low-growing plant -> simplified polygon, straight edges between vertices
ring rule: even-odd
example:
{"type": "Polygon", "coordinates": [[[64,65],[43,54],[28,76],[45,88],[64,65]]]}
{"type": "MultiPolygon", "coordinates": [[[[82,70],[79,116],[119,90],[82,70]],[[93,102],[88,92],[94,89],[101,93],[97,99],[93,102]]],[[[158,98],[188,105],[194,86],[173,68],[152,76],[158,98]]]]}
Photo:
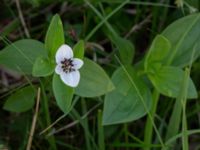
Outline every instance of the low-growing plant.
{"type": "MultiPolygon", "coordinates": [[[[195,86],[195,83],[190,76],[192,65],[197,60],[200,55],[200,14],[196,13],[181,18],[175,21],[154,37],[145,55],[136,61],[134,61],[137,50],[132,42],[125,38],[121,37],[107,21],[108,17],[104,17],[88,0],[84,2],[91,8],[107,27],[104,31],[108,39],[112,42],[114,51],[109,54],[110,67],[103,67],[88,55],[86,51],[88,47],[89,40],[96,28],[87,37],[80,40],[73,44],[65,40],[66,38],[62,21],[59,15],[55,14],[52,18],[45,37],[44,43],[34,39],[22,39],[9,44],[0,51],[0,63],[3,67],[8,68],[24,76],[27,82],[8,97],[2,108],[10,112],[21,113],[33,110],[37,99],[40,102],[39,123],[42,129],[41,136],[47,133],[52,136],[46,138],[49,144],[51,149],[57,149],[56,143],[56,139],[53,135],[54,131],[52,126],[55,126],[65,118],[77,118],[84,129],[86,145],[86,149],[109,149],[109,145],[106,145],[105,138],[108,131],[106,129],[112,128],[113,132],[117,132],[116,126],[124,123],[126,138],[131,137],[145,150],[149,150],[156,147],[163,150],[168,150],[173,149],[178,138],[182,139],[182,149],[189,149],[189,135],[200,132],[200,129],[193,130],[189,130],[187,126],[187,118],[186,107],[187,101],[198,98],[198,92],[195,86]],[[89,130],[93,130],[88,123],[87,113],[88,109],[86,103],[92,99],[99,109],[97,118],[98,130],[97,134],[98,141],[96,143],[89,130]],[[158,122],[164,121],[156,115],[156,111],[159,105],[163,100],[168,106],[173,98],[174,107],[170,109],[173,112],[169,115],[169,121],[165,127],[158,126],[158,122]],[[140,129],[144,141],[129,134],[127,127],[129,123],[139,120],[140,119],[146,120],[145,124],[140,129]],[[49,104],[52,99],[63,114],[52,121],[51,109],[49,104]],[[74,108],[81,107],[80,110],[87,116],[80,116],[79,112],[74,108]],[[76,105],[81,102],[81,106],[76,105]],[[99,107],[102,103],[104,107],[99,107]]],[[[122,2],[117,9],[122,7],[129,1],[122,2]]],[[[2,40],[8,43],[7,39],[2,36],[2,40]]]]}

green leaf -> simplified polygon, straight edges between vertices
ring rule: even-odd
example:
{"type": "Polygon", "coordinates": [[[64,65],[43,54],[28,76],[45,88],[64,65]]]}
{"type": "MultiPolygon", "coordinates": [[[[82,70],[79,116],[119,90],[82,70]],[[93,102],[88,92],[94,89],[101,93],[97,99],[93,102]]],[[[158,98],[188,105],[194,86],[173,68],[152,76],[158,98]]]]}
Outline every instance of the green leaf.
{"type": "Polygon", "coordinates": [[[114,88],[114,87],[111,81],[103,69],[97,64],[90,60],[86,58],[84,58],[83,61],[84,61],[84,65],[83,66],[80,70],[81,77],[80,78],[80,82],[78,86],[75,90],[75,93],[80,96],[85,97],[95,97],[103,95],[113,90],[114,88]]]}
{"type": "Polygon", "coordinates": [[[46,58],[42,57],[38,57],[35,62],[33,66],[33,68],[32,75],[36,77],[43,77],[51,75],[54,71],[55,66],[46,58]]]}
{"type": "Polygon", "coordinates": [[[55,59],[55,54],[58,48],[63,44],[64,44],[65,39],[64,38],[64,34],[62,22],[58,14],[57,14],[55,15],[54,15],[52,19],[46,35],[45,40],[45,47],[48,52],[49,55],[51,59],[55,59]]]}
{"type": "Polygon", "coordinates": [[[25,87],[19,90],[10,96],[5,103],[3,108],[6,110],[13,112],[24,112],[30,109],[34,106],[35,90],[32,86],[28,86],[26,87],[25,87]]]}
{"type": "Polygon", "coordinates": [[[124,64],[130,64],[132,63],[135,51],[134,45],[128,40],[120,37],[121,36],[111,35],[113,36],[109,35],[109,37],[111,40],[116,46],[118,50],[121,62],[124,64]]]}
{"type": "Polygon", "coordinates": [[[38,41],[30,39],[24,39],[26,40],[21,40],[17,41],[6,47],[2,50],[0,52],[0,64],[4,66],[19,72],[23,74],[31,74],[33,65],[37,57],[41,56],[45,56],[47,55],[44,47],[44,44],[38,41]]]}
{"type": "Polygon", "coordinates": [[[133,121],[138,119],[145,115],[147,113],[143,104],[143,101],[148,109],[149,109],[151,105],[151,94],[149,89],[137,75],[136,73],[131,66],[128,66],[125,68],[128,73],[128,75],[127,74],[123,68],[120,68],[115,71],[112,77],[112,80],[115,86],[115,90],[114,90],[106,95],[104,104],[103,119],[103,124],[106,125],[115,124],[133,121]],[[128,77],[129,74],[130,78],[128,77]],[[134,82],[135,86],[133,84],[134,82]]]}
{"type": "Polygon", "coordinates": [[[161,35],[157,35],[153,41],[145,59],[145,69],[146,71],[150,69],[149,68],[153,67],[154,62],[155,63],[159,63],[163,62],[165,58],[168,54],[171,47],[171,45],[169,41],[163,36],[161,35]]]}
{"type": "Polygon", "coordinates": [[[182,18],[174,22],[165,29],[162,34],[163,35],[169,40],[172,46],[169,53],[167,59],[166,57],[166,61],[174,66],[178,66],[183,67],[189,64],[192,54],[193,49],[196,48],[196,50],[194,56],[194,62],[200,55],[200,44],[197,43],[200,43],[200,29],[199,31],[200,23],[200,13],[198,13],[196,14],[190,15],[182,18]]]}
{"type": "MultiPolygon", "coordinates": [[[[184,74],[183,70],[177,67],[163,67],[159,69],[153,74],[149,74],[148,76],[155,87],[158,91],[164,95],[171,97],[175,97],[175,98],[179,96],[181,88],[182,83],[184,78],[184,74]]],[[[188,87],[188,92],[187,98],[197,98],[197,92],[195,86],[193,82],[190,77],[188,87]]]]}
{"type": "Polygon", "coordinates": [[[53,80],[53,90],[56,100],[57,104],[61,110],[65,113],[68,113],[70,110],[71,105],[74,92],[74,89],[68,86],[61,81],[63,80],[61,80],[59,75],[55,74],[54,73],[53,80]]]}
{"type": "Polygon", "coordinates": [[[84,42],[85,41],[81,40],[74,46],[73,50],[75,59],[76,58],[78,58],[83,59],[84,55],[84,42]]]}

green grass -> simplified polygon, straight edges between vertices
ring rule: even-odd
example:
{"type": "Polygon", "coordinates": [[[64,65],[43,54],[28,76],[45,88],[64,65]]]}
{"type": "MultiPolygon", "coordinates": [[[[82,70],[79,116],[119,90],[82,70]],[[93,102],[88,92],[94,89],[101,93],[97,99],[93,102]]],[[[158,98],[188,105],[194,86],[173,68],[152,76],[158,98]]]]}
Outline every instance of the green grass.
{"type": "MultiPolygon", "coordinates": [[[[93,0],[62,0],[58,1],[46,0],[48,1],[39,0],[31,1],[25,0],[20,2],[21,8],[29,34],[30,33],[31,38],[44,42],[45,34],[48,28],[51,18],[55,13],[59,14],[64,26],[65,41],[70,45],[74,45],[80,39],[85,40],[85,56],[95,61],[103,68],[110,77],[116,68],[121,66],[128,78],[132,86],[137,92],[147,115],[135,121],[106,126],[102,126],[103,118],[103,113],[104,95],[92,98],[85,98],[78,96],[74,96],[71,108],[69,114],[64,114],[59,110],[54,97],[52,89],[51,76],[43,78],[35,78],[30,75],[20,74],[12,71],[0,64],[0,115],[1,119],[0,128],[0,149],[3,147],[13,150],[18,149],[26,149],[28,139],[34,113],[35,107],[23,113],[15,113],[4,110],[3,106],[7,98],[21,88],[30,85],[37,87],[41,87],[41,95],[39,113],[36,124],[35,132],[31,146],[33,150],[42,150],[44,149],[57,150],[67,149],[72,150],[133,150],[187,150],[192,149],[194,144],[196,150],[200,147],[200,124],[199,117],[200,105],[199,98],[195,99],[187,99],[188,78],[192,76],[194,83],[197,87],[198,96],[200,92],[198,84],[200,72],[200,60],[198,59],[193,63],[195,51],[195,45],[190,64],[184,68],[184,78],[181,86],[181,90],[177,98],[171,98],[163,95],[156,90],[147,79],[144,74],[139,74],[150,88],[152,93],[152,105],[149,111],[139,90],[119,57],[116,44],[110,40],[110,36],[119,36],[131,42],[135,47],[135,55],[131,65],[134,66],[138,73],[143,71],[142,63],[154,37],[165,29],[168,25],[182,17],[189,15],[193,9],[200,10],[200,2],[197,0],[185,0],[183,6],[179,8],[175,5],[173,0],[151,2],[150,0],[139,1],[125,0],[110,0],[106,1],[102,0],[97,1],[93,0]],[[141,23],[151,14],[149,21],[141,23]],[[135,30],[132,33],[133,26],[135,30]]],[[[3,0],[1,5],[0,28],[0,47],[1,49],[15,41],[26,38],[24,28],[18,15],[18,10],[15,3],[10,0],[3,0]]]]}

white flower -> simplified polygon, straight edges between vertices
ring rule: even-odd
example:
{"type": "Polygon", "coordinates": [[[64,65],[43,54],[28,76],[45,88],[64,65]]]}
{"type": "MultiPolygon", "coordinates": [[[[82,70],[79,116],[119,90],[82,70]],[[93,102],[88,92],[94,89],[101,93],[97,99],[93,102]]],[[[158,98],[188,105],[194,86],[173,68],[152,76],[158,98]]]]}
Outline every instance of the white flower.
{"type": "Polygon", "coordinates": [[[73,58],[73,52],[71,48],[68,45],[64,44],[60,46],[56,53],[56,57],[55,55],[57,65],[55,69],[55,72],[60,75],[62,81],[67,85],[72,87],[76,87],[78,84],[80,80],[80,72],[77,70],[80,69],[82,67],[83,63],[83,61],[82,60],[77,58],[73,58]]]}

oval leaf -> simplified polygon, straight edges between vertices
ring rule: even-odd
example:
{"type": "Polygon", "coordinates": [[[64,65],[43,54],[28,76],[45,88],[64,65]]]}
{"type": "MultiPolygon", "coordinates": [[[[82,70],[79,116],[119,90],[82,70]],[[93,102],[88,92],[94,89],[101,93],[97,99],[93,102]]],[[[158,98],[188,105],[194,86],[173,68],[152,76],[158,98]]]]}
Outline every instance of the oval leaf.
{"type": "Polygon", "coordinates": [[[200,13],[195,14],[191,15],[182,18],[174,22],[165,29],[162,34],[163,35],[169,40],[172,45],[170,52],[166,60],[169,63],[167,64],[171,64],[175,66],[179,66],[183,67],[189,64],[192,54],[193,49],[196,48],[193,61],[194,60],[195,60],[199,57],[200,53],[200,44],[196,44],[199,43],[200,43],[200,29],[199,31],[200,23],[200,13]]]}
{"type": "Polygon", "coordinates": [[[54,71],[54,65],[52,64],[51,63],[47,58],[42,57],[38,57],[35,62],[33,66],[33,68],[32,75],[36,77],[43,77],[51,75],[54,71]]]}
{"type": "Polygon", "coordinates": [[[111,81],[103,69],[97,64],[90,60],[86,58],[82,60],[84,61],[84,63],[83,67],[80,69],[81,79],[80,77],[80,82],[78,86],[75,90],[75,93],[80,96],[87,97],[95,97],[103,95],[113,90],[114,88],[114,87],[111,81]]]}
{"type": "MultiPolygon", "coordinates": [[[[161,68],[154,73],[156,74],[149,74],[148,76],[155,87],[158,91],[164,95],[171,97],[175,97],[175,98],[179,96],[182,84],[184,77],[184,71],[181,69],[177,67],[163,67],[161,68]]],[[[188,92],[187,98],[197,98],[197,92],[193,82],[190,77],[188,85],[188,92]]]]}
{"type": "Polygon", "coordinates": [[[135,48],[133,44],[128,40],[120,37],[120,36],[112,34],[110,34],[108,35],[111,40],[116,46],[118,50],[121,62],[124,64],[130,64],[132,63],[135,51],[135,48]]]}
{"type": "Polygon", "coordinates": [[[74,92],[74,89],[64,84],[61,80],[59,75],[55,74],[54,73],[53,80],[53,90],[56,100],[57,104],[61,110],[65,113],[68,113],[70,110],[71,105],[74,92]]]}
{"type": "Polygon", "coordinates": [[[83,59],[84,55],[84,42],[85,41],[81,40],[74,46],[73,50],[75,59],[76,58],[78,58],[83,59]]]}
{"type": "Polygon", "coordinates": [[[147,113],[144,106],[143,101],[149,110],[151,103],[151,94],[149,89],[148,88],[136,74],[132,67],[130,66],[129,66],[125,68],[128,73],[130,77],[130,79],[127,74],[124,70],[123,68],[120,68],[115,71],[112,77],[112,80],[115,86],[115,90],[114,90],[106,95],[104,104],[103,119],[103,124],[106,125],[115,124],[133,121],[138,119],[145,115],[147,113]],[[135,88],[133,85],[133,81],[136,86],[135,88]]]}
{"type": "Polygon", "coordinates": [[[31,74],[32,72],[32,68],[35,61],[39,56],[45,56],[47,55],[44,47],[44,44],[38,41],[30,39],[24,39],[26,40],[21,40],[17,41],[6,47],[2,50],[0,52],[0,64],[2,64],[4,66],[19,72],[23,74],[31,74]]]}
{"type": "Polygon", "coordinates": [[[54,59],[55,55],[56,52],[59,47],[63,44],[64,44],[65,38],[64,40],[64,35],[62,22],[58,14],[57,14],[55,15],[54,15],[49,26],[45,39],[45,47],[48,52],[49,55],[51,59],[54,59]]]}
{"type": "Polygon", "coordinates": [[[26,111],[30,109],[34,106],[35,90],[33,87],[29,86],[28,86],[26,87],[25,87],[19,90],[9,97],[5,103],[3,108],[6,110],[13,112],[22,112],[26,111]]]}
{"type": "Polygon", "coordinates": [[[171,45],[169,41],[163,36],[161,35],[157,35],[153,41],[145,59],[145,69],[146,71],[154,65],[151,64],[156,63],[161,63],[167,55],[170,49],[171,45]]]}

